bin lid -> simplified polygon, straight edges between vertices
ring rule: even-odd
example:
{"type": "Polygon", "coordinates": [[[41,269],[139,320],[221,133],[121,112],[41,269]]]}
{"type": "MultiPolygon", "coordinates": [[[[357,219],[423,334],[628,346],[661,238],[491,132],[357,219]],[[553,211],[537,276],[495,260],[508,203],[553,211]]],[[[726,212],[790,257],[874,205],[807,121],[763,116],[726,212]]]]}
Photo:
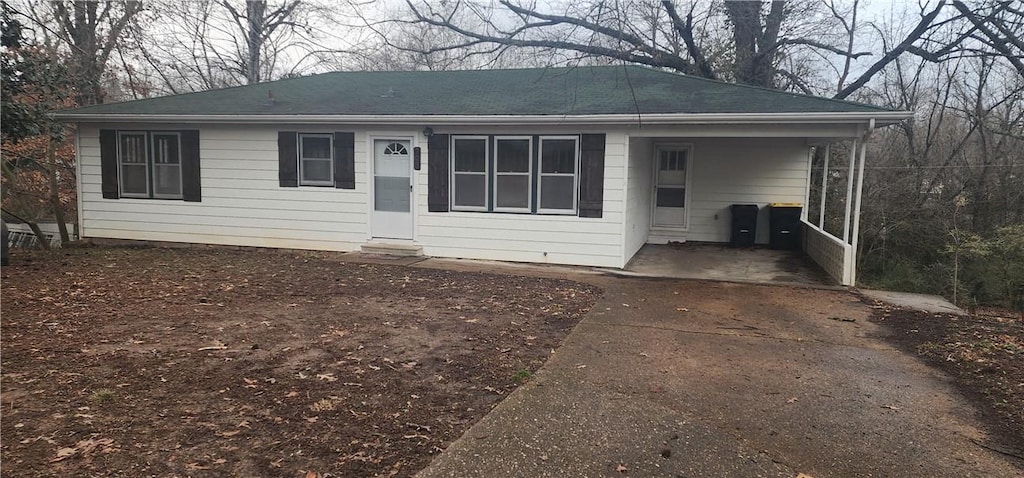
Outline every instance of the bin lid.
{"type": "Polygon", "coordinates": [[[802,207],[802,203],[790,202],[774,202],[769,204],[770,207],[777,208],[797,208],[802,207]]]}

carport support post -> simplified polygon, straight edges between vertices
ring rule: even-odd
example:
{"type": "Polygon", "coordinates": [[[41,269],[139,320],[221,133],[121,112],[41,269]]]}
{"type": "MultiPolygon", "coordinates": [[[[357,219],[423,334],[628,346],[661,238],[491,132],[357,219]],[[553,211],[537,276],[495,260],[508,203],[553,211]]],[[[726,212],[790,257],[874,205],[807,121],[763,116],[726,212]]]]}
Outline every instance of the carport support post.
{"type": "Polygon", "coordinates": [[[867,136],[874,127],[874,119],[871,124],[860,146],[857,177],[857,189],[854,210],[852,240],[851,244],[852,250],[852,257],[853,263],[851,273],[851,285],[855,286],[856,282],[858,253],[858,246],[860,223],[861,202],[863,193],[864,174],[867,144],[867,136]]]}
{"type": "Polygon", "coordinates": [[[810,146],[808,150],[808,160],[807,177],[805,187],[804,205],[801,211],[801,218],[804,222],[808,220],[810,204],[811,178],[812,174],[813,162],[815,156],[818,148],[817,146],[810,146]]]}
{"type": "Polygon", "coordinates": [[[851,145],[847,181],[847,189],[843,233],[843,239],[844,243],[850,244],[850,224],[851,222],[854,178],[858,147],[860,142],[854,138],[851,145]]]}
{"type": "Polygon", "coordinates": [[[824,230],[824,223],[826,207],[827,183],[829,171],[829,161],[831,153],[831,143],[827,143],[825,149],[825,154],[821,187],[820,207],[818,225],[819,229],[824,230]]]}

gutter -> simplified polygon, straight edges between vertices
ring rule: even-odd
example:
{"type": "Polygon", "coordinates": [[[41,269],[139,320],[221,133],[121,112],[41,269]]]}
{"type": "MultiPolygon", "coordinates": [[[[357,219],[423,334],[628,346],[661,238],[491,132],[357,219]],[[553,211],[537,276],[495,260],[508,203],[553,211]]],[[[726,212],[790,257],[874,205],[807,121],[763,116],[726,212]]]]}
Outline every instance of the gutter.
{"type": "Polygon", "coordinates": [[[201,123],[268,124],[296,123],[305,124],[361,124],[374,125],[397,124],[414,124],[424,126],[469,125],[535,125],[539,124],[636,125],[729,124],[767,124],[864,123],[869,121],[883,126],[900,122],[914,116],[910,111],[885,112],[813,113],[709,113],[705,114],[683,113],[654,114],[542,115],[298,115],[262,114],[218,115],[194,114],[112,114],[90,113],[54,113],[53,118],[60,121],[86,123],[136,122],[141,123],[201,123]]]}

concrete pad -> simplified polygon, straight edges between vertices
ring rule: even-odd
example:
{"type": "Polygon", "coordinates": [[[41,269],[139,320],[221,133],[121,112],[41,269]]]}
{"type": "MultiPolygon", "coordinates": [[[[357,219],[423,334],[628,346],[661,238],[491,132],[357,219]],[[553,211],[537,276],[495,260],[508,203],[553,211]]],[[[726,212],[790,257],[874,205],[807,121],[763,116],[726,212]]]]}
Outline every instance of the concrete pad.
{"type": "Polygon", "coordinates": [[[737,282],[821,285],[836,285],[834,281],[809,258],[800,251],[787,251],[756,248],[739,249],[716,244],[703,244],[685,243],[677,245],[656,245],[650,244],[643,246],[626,267],[626,272],[637,276],[732,281],[737,282]]]}
{"type": "Polygon", "coordinates": [[[964,311],[941,296],[902,292],[861,289],[860,292],[866,297],[897,306],[935,313],[944,313],[960,315],[965,315],[964,311]]]}
{"type": "Polygon", "coordinates": [[[978,445],[986,440],[973,416],[971,406],[951,388],[946,377],[877,338],[885,330],[866,320],[871,310],[848,292],[716,282],[593,278],[607,293],[545,365],[529,382],[505,399],[418,475],[422,478],[519,476],[542,477],[640,476],[649,477],[710,476],[865,476],[918,477],[1019,476],[1022,470],[1007,458],[978,445]]]}

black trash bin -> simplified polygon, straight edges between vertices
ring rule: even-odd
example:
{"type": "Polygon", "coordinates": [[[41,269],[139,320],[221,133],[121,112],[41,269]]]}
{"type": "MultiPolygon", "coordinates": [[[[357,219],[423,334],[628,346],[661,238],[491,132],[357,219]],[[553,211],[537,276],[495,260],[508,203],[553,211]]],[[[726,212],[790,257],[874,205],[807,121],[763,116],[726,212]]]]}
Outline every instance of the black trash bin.
{"type": "Polygon", "coordinates": [[[802,203],[770,203],[769,208],[769,225],[770,235],[769,244],[772,249],[787,250],[796,250],[800,248],[801,219],[802,203]]]}
{"type": "Polygon", "coordinates": [[[730,245],[736,248],[753,247],[755,243],[756,230],[759,207],[755,204],[733,204],[731,207],[731,232],[730,245]]]}

